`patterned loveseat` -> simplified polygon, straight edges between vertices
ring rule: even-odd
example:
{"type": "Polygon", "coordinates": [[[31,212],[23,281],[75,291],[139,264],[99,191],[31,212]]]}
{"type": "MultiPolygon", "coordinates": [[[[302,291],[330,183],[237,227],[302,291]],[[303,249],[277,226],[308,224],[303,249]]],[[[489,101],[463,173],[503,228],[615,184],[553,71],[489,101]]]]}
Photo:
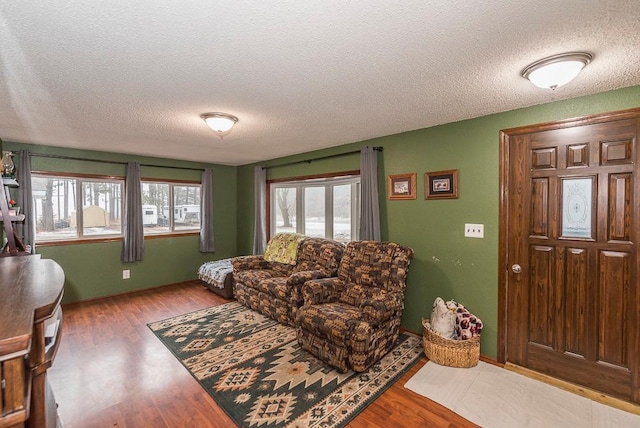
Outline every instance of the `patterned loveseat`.
{"type": "Polygon", "coordinates": [[[298,340],[302,348],[343,372],[351,369],[360,373],[376,362],[392,348],[398,337],[401,318],[404,306],[404,294],[409,265],[413,255],[413,250],[390,242],[354,241],[347,244],[339,266],[337,278],[318,279],[306,282],[302,288],[304,303],[297,311],[296,318],[298,340]]]}
{"type": "Polygon", "coordinates": [[[284,237],[280,234],[274,236],[267,246],[264,256],[240,256],[232,259],[234,284],[234,294],[237,301],[244,305],[284,324],[294,325],[295,315],[298,308],[302,303],[302,297],[300,293],[300,288],[307,280],[335,276],[344,250],[344,245],[336,241],[293,234],[286,238],[296,238],[297,254],[289,258],[288,263],[273,261],[283,259],[276,257],[269,257],[277,239],[284,237]]]}

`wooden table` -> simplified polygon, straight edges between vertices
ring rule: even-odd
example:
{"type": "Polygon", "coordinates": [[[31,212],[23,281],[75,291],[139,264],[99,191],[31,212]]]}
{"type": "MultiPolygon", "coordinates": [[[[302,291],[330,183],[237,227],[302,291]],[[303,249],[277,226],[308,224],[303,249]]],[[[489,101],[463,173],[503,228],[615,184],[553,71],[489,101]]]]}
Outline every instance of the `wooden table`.
{"type": "Polygon", "coordinates": [[[47,394],[46,370],[52,365],[60,340],[62,315],[60,307],[65,277],[62,268],[52,260],[42,260],[39,255],[0,258],[0,374],[2,390],[0,397],[0,428],[17,426],[46,427],[55,427],[57,422],[57,414],[52,394],[47,394]]]}

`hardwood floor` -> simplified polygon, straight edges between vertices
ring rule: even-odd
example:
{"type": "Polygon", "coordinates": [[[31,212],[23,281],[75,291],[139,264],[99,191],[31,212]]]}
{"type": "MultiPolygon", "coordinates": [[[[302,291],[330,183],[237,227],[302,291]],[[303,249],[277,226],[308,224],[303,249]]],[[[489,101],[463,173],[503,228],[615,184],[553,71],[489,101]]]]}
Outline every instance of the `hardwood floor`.
{"type": "MultiPolygon", "coordinates": [[[[195,281],[148,290],[64,306],[64,323],[62,340],[53,367],[48,371],[50,382],[59,406],[58,410],[64,427],[231,427],[235,425],[208,394],[146,326],[149,323],[229,301],[208,291],[195,281]]],[[[443,407],[403,387],[404,383],[427,361],[423,359],[350,423],[348,427],[474,427],[475,425],[443,407]]]]}

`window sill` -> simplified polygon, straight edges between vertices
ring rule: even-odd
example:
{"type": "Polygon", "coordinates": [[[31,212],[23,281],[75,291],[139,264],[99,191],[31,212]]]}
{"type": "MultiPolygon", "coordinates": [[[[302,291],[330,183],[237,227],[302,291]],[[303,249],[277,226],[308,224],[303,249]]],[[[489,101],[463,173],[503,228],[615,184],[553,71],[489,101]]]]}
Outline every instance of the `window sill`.
{"type": "MultiPolygon", "coordinates": [[[[80,239],[47,241],[36,241],[36,248],[84,244],[107,243],[122,241],[123,237],[119,236],[117,237],[84,238],[80,239]]],[[[190,231],[165,233],[161,234],[148,235],[144,236],[144,240],[163,238],[172,238],[188,236],[197,236],[201,232],[197,231],[190,231]]]]}

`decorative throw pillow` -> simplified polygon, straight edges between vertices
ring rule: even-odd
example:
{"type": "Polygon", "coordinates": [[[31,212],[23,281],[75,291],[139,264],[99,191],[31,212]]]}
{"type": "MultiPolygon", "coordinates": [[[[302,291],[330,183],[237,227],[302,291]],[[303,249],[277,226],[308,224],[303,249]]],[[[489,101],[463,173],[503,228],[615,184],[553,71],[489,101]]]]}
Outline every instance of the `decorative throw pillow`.
{"type": "Polygon", "coordinates": [[[273,236],[268,243],[263,257],[265,261],[294,265],[297,263],[297,259],[298,247],[305,235],[295,233],[280,233],[273,236]]]}
{"type": "Polygon", "coordinates": [[[448,308],[443,298],[437,297],[434,302],[431,317],[431,330],[448,339],[453,339],[456,322],[456,313],[448,308]]]}
{"type": "Polygon", "coordinates": [[[482,321],[477,317],[471,313],[462,305],[459,303],[456,313],[455,337],[459,340],[467,340],[480,335],[483,327],[482,321]]]}

